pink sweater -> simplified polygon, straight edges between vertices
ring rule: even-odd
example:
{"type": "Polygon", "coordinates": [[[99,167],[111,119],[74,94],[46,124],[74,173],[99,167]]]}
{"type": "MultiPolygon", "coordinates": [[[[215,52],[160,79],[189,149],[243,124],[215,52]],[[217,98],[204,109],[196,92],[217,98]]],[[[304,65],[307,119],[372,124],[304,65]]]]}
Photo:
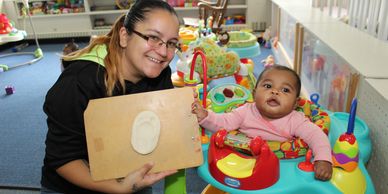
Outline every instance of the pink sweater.
{"type": "Polygon", "coordinates": [[[270,121],[265,120],[257,109],[254,103],[248,103],[232,111],[231,113],[219,114],[209,111],[208,116],[199,123],[203,127],[214,132],[222,128],[223,128],[229,131],[237,129],[248,136],[251,137],[259,136],[265,140],[284,142],[290,140],[296,137],[302,138],[309,146],[312,150],[314,155],[314,160],[323,160],[332,162],[331,155],[331,147],[328,138],[320,128],[306,118],[303,113],[294,111],[282,118],[270,121]]]}

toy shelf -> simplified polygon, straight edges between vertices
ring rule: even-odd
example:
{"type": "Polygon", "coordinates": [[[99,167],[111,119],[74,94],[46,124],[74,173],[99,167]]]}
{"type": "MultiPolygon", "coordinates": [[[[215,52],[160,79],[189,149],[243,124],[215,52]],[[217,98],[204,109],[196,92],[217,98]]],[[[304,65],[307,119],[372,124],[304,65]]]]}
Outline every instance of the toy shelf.
{"type": "MultiPolygon", "coordinates": [[[[78,1],[83,6],[79,13],[64,13],[50,14],[45,14],[38,12],[39,15],[33,13],[32,17],[38,38],[57,38],[87,36],[103,34],[108,32],[111,24],[115,21],[118,16],[127,12],[127,9],[117,9],[115,1],[97,0],[86,0],[82,1],[78,1]],[[96,27],[95,23],[97,19],[101,23],[102,20],[104,25],[96,27]],[[73,23],[77,20],[77,24],[73,23]]],[[[253,30],[263,30],[269,25],[270,11],[269,7],[270,3],[265,0],[230,0],[229,3],[226,16],[230,16],[239,15],[244,16],[246,20],[246,24],[240,24],[224,25],[225,29],[230,30],[238,30],[253,27],[253,30]]],[[[27,21],[26,17],[20,15],[23,5],[22,0],[4,0],[2,11],[6,13],[9,19],[15,23],[16,28],[27,31],[27,35],[26,39],[33,39],[32,30],[28,25],[24,25],[27,21]]],[[[187,17],[198,17],[198,7],[175,7],[176,12],[180,18],[187,17]]],[[[29,0],[30,5],[41,2],[44,3],[53,1],[43,0],[29,0]]]]}

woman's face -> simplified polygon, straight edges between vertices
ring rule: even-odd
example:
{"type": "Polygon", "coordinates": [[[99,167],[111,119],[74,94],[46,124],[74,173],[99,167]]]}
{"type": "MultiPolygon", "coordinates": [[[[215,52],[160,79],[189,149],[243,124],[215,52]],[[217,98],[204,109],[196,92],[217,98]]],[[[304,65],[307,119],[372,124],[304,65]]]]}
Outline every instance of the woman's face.
{"type": "Polygon", "coordinates": [[[165,43],[177,43],[178,41],[179,22],[177,17],[166,10],[159,9],[155,9],[145,14],[145,20],[139,22],[135,25],[135,29],[140,35],[135,33],[135,32],[130,35],[126,34],[125,28],[122,28],[120,32],[120,45],[125,48],[122,60],[124,65],[124,75],[126,79],[136,83],[144,77],[153,78],[159,76],[163,69],[165,69],[173,58],[175,53],[175,49],[170,49],[166,48],[166,44],[163,44],[157,47],[149,45],[142,35],[150,37],[154,40],[158,38],[165,43]]]}
{"type": "Polygon", "coordinates": [[[297,81],[294,75],[290,72],[283,70],[271,69],[264,73],[255,90],[255,94],[254,94],[256,106],[263,118],[270,120],[277,119],[285,116],[295,109],[297,101],[297,81]]]}

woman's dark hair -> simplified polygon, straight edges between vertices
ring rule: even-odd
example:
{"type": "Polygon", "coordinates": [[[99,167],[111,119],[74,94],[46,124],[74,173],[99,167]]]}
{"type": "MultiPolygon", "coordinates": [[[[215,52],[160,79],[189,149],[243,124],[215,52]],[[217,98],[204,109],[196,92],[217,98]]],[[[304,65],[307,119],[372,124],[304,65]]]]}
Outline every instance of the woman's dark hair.
{"type": "Polygon", "coordinates": [[[300,95],[301,85],[301,81],[299,75],[292,69],[288,67],[276,64],[277,65],[272,65],[274,66],[267,67],[262,71],[257,80],[255,88],[256,88],[258,84],[261,80],[264,73],[268,71],[273,69],[283,71],[287,71],[291,73],[295,78],[296,82],[297,96],[298,98],[300,95]]]}
{"type": "Polygon", "coordinates": [[[160,9],[165,10],[178,17],[177,14],[173,8],[166,2],[162,0],[136,0],[134,4],[131,7],[126,15],[124,23],[125,28],[127,29],[128,33],[132,33],[135,27],[135,24],[140,21],[144,21],[146,19],[145,15],[149,12],[154,9],[160,9]]]}

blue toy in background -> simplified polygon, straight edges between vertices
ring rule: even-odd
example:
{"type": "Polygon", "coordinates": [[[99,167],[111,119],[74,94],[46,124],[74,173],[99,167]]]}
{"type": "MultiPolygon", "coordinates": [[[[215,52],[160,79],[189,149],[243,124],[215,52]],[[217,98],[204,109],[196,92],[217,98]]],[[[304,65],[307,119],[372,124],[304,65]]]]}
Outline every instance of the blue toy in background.
{"type": "MultiPolygon", "coordinates": [[[[357,99],[354,99],[350,113],[334,112],[327,111],[331,121],[330,131],[328,136],[333,150],[333,175],[331,181],[321,181],[314,179],[314,172],[301,170],[298,166],[300,163],[309,162],[311,156],[301,157],[294,159],[280,159],[280,176],[278,181],[270,187],[259,190],[241,190],[227,186],[217,181],[209,172],[208,155],[209,144],[203,145],[204,160],[204,164],[198,168],[198,173],[200,177],[210,184],[206,187],[202,194],[225,194],[226,192],[232,194],[267,194],[288,193],[286,194],[313,193],[331,194],[335,193],[356,194],[372,194],[376,193],[373,183],[365,167],[366,162],[369,160],[372,148],[369,136],[369,129],[365,122],[356,116],[357,99]]],[[[311,98],[316,104],[319,99],[319,96],[315,96],[311,98]]]]}

